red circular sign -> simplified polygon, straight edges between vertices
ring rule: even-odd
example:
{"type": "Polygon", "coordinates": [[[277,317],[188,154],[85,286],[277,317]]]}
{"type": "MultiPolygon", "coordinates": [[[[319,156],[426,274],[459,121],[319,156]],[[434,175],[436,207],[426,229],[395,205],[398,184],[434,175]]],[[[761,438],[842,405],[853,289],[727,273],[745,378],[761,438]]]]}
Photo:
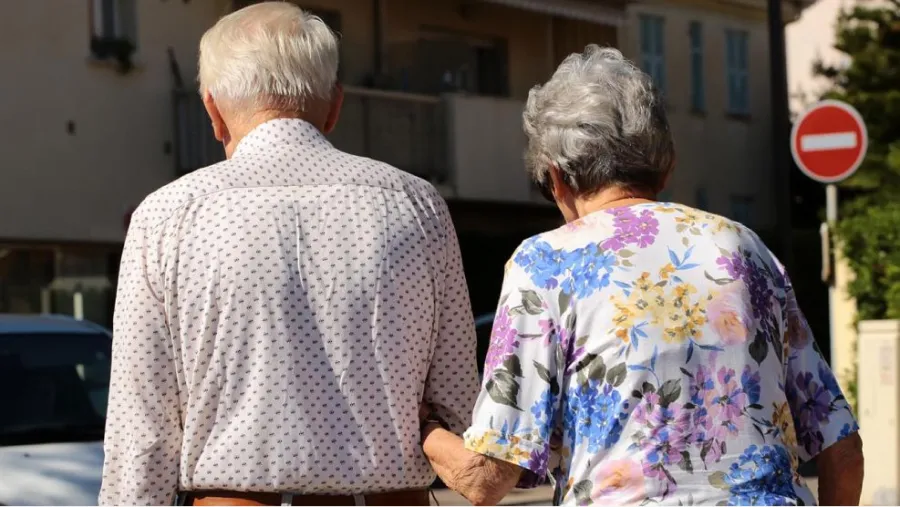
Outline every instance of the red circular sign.
{"type": "Polygon", "coordinates": [[[792,129],[790,142],[792,155],[799,168],[810,178],[823,183],[833,183],[846,179],[856,171],[866,154],[868,140],[866,127],[861,116],[855,108],[843,102],[830,100],[824,100],[813,106],[798,117],[792,129]]]}

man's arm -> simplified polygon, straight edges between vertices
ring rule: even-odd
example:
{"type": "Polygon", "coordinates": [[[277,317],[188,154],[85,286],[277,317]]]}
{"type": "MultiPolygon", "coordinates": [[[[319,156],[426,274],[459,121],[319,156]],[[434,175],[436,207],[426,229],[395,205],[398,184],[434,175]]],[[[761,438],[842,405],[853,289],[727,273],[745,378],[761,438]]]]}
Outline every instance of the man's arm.
{"type": "Polygon", "coordinates": [[[817,458],[817,468],[819,475],[819,505],[859,505],[864,474],[864,461],[862,449],[862,439],[857,431],[848,436],[822,451],[817,458]]]}
{"type": "Polygon", "coordinates": [[[145,229],[132,225],[128,234],[121,262],[114,318],[112,366],[104,448],[105,456],[102,485],[99,502],[104,505],[171,505],[178,486],[179,459],[182,436],[179,397],[172,342],[167,330],[166,319],[161,299],[152,286],[150,274],[158,270],[157,258],[159,244],[151,244],[145,229]]]}
{"type": "Polygon", "coordinates": [[[448,487],[464,496],[472,505],[495,505],[513,489],[522,475],[523,469],[516,465],[467,450],[464,445],[463,439],[437,425],[430,425],[424,431],[423,450],[440,478],[448,487]]]}
{"type": "Polygon", "coordinates": [[[470,300],[457,236],[446,204],[436,196],[435,210],[442,239],[437,254],[442,261],[439,267],[441,272],[434,353],[430,364],[424,395],[424,402],[431,406],[440,417],[449,424],[452,430],[460,434],[469,426],[472,410],[478,390],[478,372],[476,360],[476,337],[470,300]]]}

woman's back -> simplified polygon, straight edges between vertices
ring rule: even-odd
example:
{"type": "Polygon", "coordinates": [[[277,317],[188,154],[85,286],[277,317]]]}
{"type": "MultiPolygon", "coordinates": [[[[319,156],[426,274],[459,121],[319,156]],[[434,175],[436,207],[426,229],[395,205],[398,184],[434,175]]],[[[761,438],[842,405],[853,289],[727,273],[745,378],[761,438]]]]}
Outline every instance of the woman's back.
{"type": "Polygon", "coordinates": [[[639,504],[647,500],[669,504],[812,504],[814,499],[797,474],[798,459],[809,459],[857,427],[832,373],[820,356],[782,268],[752,231],[732,221],[681,205],[650,203],[599,211],[552,232],[533,237],[520,246],[509,265],[485,369],[486,389],[476,408],[473,427],[465,436],[468,448],[515,463],[537,474],[553,468],[561,504],[639,504]],[[559,441],[558,456],[552,457],[549,449],[555,435],[559,441]]]}

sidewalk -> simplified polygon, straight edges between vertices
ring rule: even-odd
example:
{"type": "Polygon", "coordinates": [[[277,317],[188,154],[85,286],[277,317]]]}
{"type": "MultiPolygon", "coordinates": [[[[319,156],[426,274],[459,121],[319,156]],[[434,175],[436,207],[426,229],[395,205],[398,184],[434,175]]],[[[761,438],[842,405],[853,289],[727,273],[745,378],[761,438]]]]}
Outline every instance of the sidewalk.
{"type": "MultiPolygon", "coordinates": [[[[513,506],[544,505],[552,505],[553,489],[549,486],[543,486],[532,490],[514,490],[498,505],[513,506]]],[[[448,489],[434,490],[434,492],[440,506],[465,506],[472,505],[463,498],[463,497],[448,489]]],[[[808,486],[816,497],[818,497],[818,479],[815,477],[805,478],[808,486]]]]}
{"type": "MultiPolygon", "coordinates": [[[[543,486],[529,490],[514,490],[501,501],[498,505],[513,506],[544,505],[552,505],[553,489],[549,486],[543,486]]],[[[463,497],[448,489],[434,490],[439,505],[444,506],[467,506],[472,505],[463,498],[463,497]]]]}

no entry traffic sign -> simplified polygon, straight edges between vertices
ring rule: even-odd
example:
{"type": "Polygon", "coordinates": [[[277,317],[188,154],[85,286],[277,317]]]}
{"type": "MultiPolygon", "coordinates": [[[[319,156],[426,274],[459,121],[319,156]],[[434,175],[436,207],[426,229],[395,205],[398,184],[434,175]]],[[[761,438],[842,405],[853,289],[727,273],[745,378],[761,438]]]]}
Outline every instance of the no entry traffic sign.
{"type": "Polygon", "coordinates": [[[823,183],[835,183],[851,176],[858,168],[865,156],[868,142],[867,132],[863,119],[856,109],[842,101],[826,100],[814,105],[797,118],[793,127],[790,140],[792,155],[797,165],[808,177],[823,183]]]}

